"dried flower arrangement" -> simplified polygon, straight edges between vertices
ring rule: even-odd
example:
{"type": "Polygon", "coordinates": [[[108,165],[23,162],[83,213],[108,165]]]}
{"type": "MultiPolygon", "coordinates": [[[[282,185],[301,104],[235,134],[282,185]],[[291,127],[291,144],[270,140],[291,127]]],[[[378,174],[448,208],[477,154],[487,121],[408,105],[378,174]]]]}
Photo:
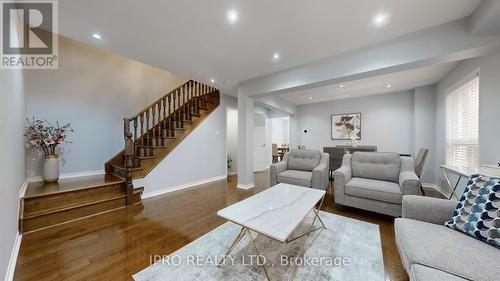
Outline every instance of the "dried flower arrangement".
{"type": "Polygon", "coordinates": [[[57,121],[55,126],[46,120],[37,120],[36,121],[34,117],[32,121],[26,119],[25,132],[24,136],[31,146],[35,148],[39,151],[45,156],[52,155],[56,155],[57,149],[62,150],[58,146],[64,143],[72,143],[66,140],[68,132],[74,132],[69,123],[61,127],[57,121]]]}

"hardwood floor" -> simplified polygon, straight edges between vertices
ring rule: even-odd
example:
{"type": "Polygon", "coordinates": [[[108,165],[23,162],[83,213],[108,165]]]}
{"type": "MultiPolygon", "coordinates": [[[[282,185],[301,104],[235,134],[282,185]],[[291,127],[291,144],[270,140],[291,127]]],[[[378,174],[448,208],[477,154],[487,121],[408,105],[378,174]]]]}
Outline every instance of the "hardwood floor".
{"type": "MultiPolygon", "coordinates": [[[[150,255],[165,255],[173,252],[225,222],[222,218],[217,217],[216,212],[220,209],[261,191],[269,186],[269,176],[267,172],[255,174],[256,187],[250,190],[236,189],[237,176],[230,176],[227,181],[220,181],[142,200],[142,204],[43,230],[24,235],[17,263],[14,280],[132,280],[131,275],[150,265],[150,255]]],[[[355,209],[337,206],[332,199],[332,191],[330,187],[329,193],[322,209],[326,211],[377,224],[380,228],[386,276],[386,280],[409,280],[403,267],[394,241],[393,218],[355,209]]]]}

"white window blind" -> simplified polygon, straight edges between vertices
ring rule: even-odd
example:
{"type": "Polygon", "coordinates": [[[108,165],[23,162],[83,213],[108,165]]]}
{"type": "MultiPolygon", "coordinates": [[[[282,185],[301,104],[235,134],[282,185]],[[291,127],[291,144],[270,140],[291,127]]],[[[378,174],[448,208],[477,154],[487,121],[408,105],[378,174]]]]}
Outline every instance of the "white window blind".
{"type": "Polygon", "coordinates": [[[479,113],[479,75],[476,74],[451,92],[446,99],[446,164],[456,166],[471,167],[479,165],[479,143],[478,139],[479,113]]]}

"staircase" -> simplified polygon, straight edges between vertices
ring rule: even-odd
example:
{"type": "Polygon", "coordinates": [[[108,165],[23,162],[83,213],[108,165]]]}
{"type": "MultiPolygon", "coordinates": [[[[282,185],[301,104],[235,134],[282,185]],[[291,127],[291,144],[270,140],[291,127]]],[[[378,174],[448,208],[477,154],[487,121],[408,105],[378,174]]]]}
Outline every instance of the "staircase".
{"type": "Polygon", "coordinates": [[[124,149],[105,164],[106,175],[81,177],[61,180],[53,185],[40,182],[29,183],[25,196],[21,199],[20,228],[21,233],[30,232],[87,217],[96,215],[133,205],[141,202],[142,187],[133,188],[132,180],[145,177],[155,167],[200,124],[212,112],[216,109],[220,102],[220,94],[217,89],[193,80],[187,82],[171,91],[131,118],[124,118],[124,149]]]}

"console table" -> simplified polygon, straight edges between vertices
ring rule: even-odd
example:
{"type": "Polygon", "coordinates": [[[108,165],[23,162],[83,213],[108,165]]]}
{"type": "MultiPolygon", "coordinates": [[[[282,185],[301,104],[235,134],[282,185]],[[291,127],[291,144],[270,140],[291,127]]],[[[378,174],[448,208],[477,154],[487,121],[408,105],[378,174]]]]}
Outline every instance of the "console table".
{"type": "Polygon", "coordinates": [[[465,179],[469,178],[472,174],[481,174],[486,176],[495,177],[500,177],[500,167],[489,166],[487,165],[483,165],[475,167],[468,167],[447,165],[443,164],[444,165],[440,165],[442,173],[448,185],[452,188],[451,193],[448,199],[452,199],[456,192],[456,190],[461,180],[465,178],[465,179]],[[448,175],[449,174],[455,174],[458,178],[452,185],[452,183],[448,175]]]}

